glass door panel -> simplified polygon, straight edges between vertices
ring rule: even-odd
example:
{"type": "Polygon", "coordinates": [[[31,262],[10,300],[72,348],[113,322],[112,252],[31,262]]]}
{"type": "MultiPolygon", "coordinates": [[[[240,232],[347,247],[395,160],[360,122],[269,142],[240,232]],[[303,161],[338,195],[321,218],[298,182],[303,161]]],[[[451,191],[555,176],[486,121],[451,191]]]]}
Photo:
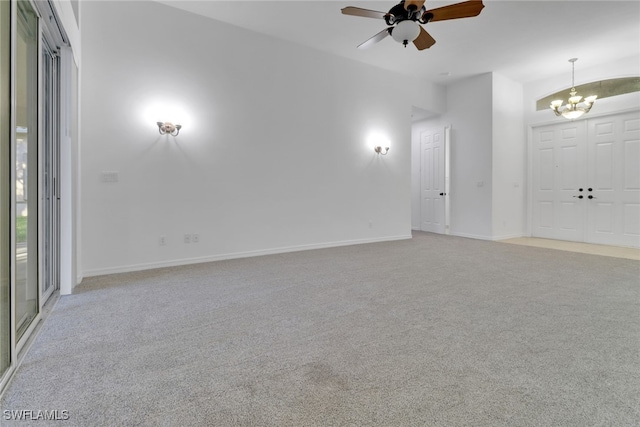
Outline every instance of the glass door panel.
{"type": "Polygon", "coordinates": [[[49,46],[48,42],[43,38],[42,43],[42,107],[43,145],[42,153],[43,175],[43,204],[41,208],[43,216],[42,254],[43,260],[42,264],[43,270],[41,296],[41,304],[45,303],[48,298],[58,286],[59,282],[59,208],[58,174],[59,168],[58,105],[58,82],[59,58],[49,46]]]}
{"type": "Polygon", "coordinates": [[[11,222],[10,218],[11,190],[11,164],[10,160],[11,122],[10,114],[11,88],[10,72],[11,66],[11,3],[7,1],[0,1],[0,379],[9,366],[11,358],[11,323],[10,286],[11,222]]]}
{"type": "Polygon", "coordinates": [[[38,107],[37,103],[38,63],[38,19],[28,1],[18,1],[15,64],[15,143],[14,151],[15,165],[14,179],[15,209],[15,316],[16,338],[20,339],[38,313],[38,155],[38,107]]]}

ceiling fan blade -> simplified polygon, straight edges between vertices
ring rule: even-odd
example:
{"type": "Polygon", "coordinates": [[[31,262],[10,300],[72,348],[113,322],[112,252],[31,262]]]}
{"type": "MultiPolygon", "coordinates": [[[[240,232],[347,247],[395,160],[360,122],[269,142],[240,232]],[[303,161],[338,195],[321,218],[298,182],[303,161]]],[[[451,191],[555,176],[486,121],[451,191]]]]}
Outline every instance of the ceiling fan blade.
{"type": "Polygon", "coordinates": [[[425,2],[425,0],[405,0],[404,4],[404,8],[409,11],[411,6],[415,6],[415,10],[417,11],[421,9],[425,2]]]}
{"type": "Polygon", "coordinates": [[[386,28],[375,35],[358,46],[356,47],[360,49],[364,49],[368,48],[377,43],[389,35],[389,30],[390,29],[386,28]]]}
{"type": "Polygon", "coordinates": [[[479,15],[484,6],[481,0],[472,0],[464,2],[429,10],[428,10],[423,14],[423,18],[431,15],[432,17],[426,21],[430,22],[453,19],[472,17],[479,15]]]}
{"type": "Polygon", "coordinates": [[[346,15],[373,18],[380,19],[384,19],[384,16],[388,14],[386,12],[382,12],[366,9],[355,7],[346,7],[341,9],[342,13],[346,15]]]}
{"type": "Polygon", "coordinates": [[[420,25],[420,33],[417,38],[413,42],[418,50],[423,50],[427,49],[436,43],[436,40],[420,25]]]}

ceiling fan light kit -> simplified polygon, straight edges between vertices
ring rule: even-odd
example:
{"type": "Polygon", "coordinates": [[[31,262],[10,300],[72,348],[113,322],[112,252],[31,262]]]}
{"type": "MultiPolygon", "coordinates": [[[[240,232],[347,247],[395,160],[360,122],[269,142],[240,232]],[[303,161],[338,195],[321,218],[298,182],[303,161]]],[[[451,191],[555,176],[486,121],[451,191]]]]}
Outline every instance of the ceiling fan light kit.
{"type": "Polygon", "coordinates": [[[387,13],[354,7],[344,7],[341,12],[346,15],[383,19],[388,27],[378,33],[358,46],[361,50],[367,48],[391,35],[394,40],[406,46],[411,42],[420,50],[427,49],[436,43],[435,39],[421,26],[430,22],[471,17],[479,15],[484,6],[481,0],[472,0],[428,10],[424,6],[425,0],[403,0],[390,9],[387,13]]]}
{"type": "Polygon", "coordinates": [[[578,58],[572,58],[568,61],[572,63],[572,87],[570,91],[570,96],[566,105],[564,105],[564,100],[553,100],[550,105],[550,107],[554,112],[556,116],[562,116],[568,119],[576,119],[589,112],[593,105],[598,95],[590,95],[583,99],[583,97],[577,94],[575,87],[574,74],[575,76],[575,63],[578,58]]]}
{"type": "Polygon", "coordinates": [[[420,34],[420,26],[416,22],[408,20],[399,22],[392,30],[391,33],[392,38],[396,41],[403,44],[406,47],[409,42],[413,42],[420,34]]]}

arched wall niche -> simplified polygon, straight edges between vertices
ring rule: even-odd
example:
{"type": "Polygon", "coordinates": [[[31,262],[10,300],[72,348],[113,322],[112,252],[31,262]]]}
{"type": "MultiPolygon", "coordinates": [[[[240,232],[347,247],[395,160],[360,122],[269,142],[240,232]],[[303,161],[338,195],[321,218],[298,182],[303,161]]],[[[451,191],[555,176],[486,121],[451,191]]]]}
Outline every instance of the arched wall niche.
{"type": "MultiPolygon", "coordinates": [[[[582,84],[575,87],[578,94],[584,97],[592,95],[597,95],[599,99],[640,91],[640,77],[624,77],[604,80],[582,84]]],[[[570,88],[566,88],[537,100],[536,105],[536,111],[548,109],[552,101],[558,99],[568,99],[570,88]]]]}

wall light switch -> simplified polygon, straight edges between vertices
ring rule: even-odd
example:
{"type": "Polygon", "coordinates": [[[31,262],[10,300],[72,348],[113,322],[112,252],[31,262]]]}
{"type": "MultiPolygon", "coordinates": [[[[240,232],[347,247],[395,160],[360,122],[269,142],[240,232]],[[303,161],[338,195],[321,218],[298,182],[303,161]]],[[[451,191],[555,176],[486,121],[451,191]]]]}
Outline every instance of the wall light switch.
{"type": "Polygon", "coordinates": [[[184,234],[184,243],[186,244],[190,244],[191,242],[191,235],[189,234],[184,234]]]}
{"type": "Polygon", "coordinates": [[[199,243],[199,234],[195,233],[193,235],[192,233],[191,239],[193,243],[199,243]]]}

